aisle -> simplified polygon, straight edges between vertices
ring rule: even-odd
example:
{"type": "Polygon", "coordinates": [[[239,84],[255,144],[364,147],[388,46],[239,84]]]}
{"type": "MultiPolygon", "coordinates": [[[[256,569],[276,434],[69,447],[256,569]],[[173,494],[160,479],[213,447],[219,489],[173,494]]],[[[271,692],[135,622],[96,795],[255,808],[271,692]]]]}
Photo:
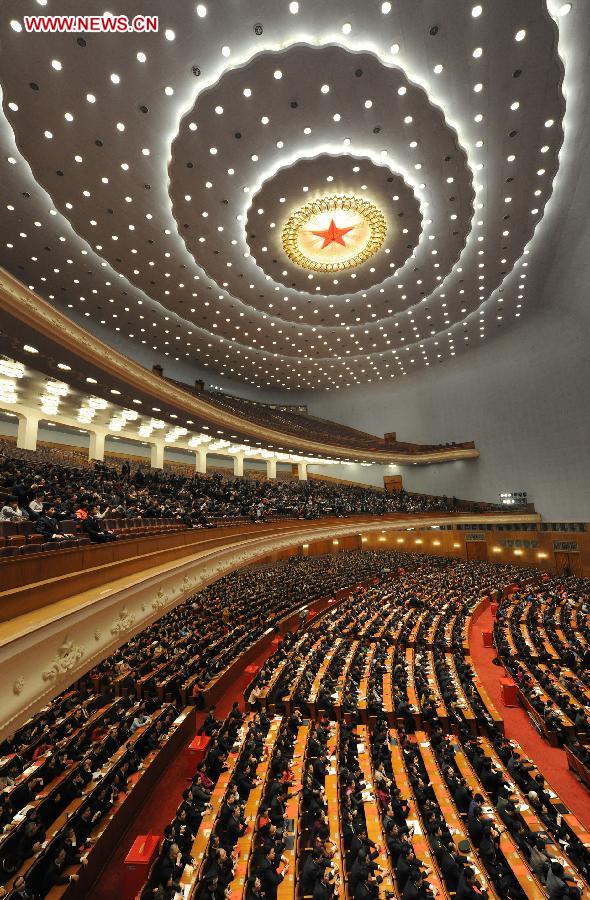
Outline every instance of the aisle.
{"type": "MultiPolygon", "coordinates": [[[[111,858],[92,889],[84,900],[109,900],[120,895],[123,876],[123,862],[131,846],[138,835],[150,832],[162,836],[164,827],[172,820],[180,803],[182,792],[188,785],[186,774],[186,759],[184,754],[180,753],[163,772],[159,782],[148,796],[121,842],[115,849],[111,858]]],[[[244,675],[234,681],[221,697],[216,706],[217,718],[225,718],[235,700],[239,701],[241,709],[245,708],[242,695],[250,676],[244,675]]],[[[260,665],[271,655],[273,648],[269,646],[253,660],[253,664],[260,665]]],[[[197,713],[197,728],[203,720],[204,713],[197,713]]]]}
{"type": "Polygon", "coordinates": [[[519,742],[525,752],[534,762],[553,789],[562,799],[585,827],[590,830],[590,799],[588,791],[578,781],[568,768],[566,754],[559,748],[552,747],[539,735],[522,707],[505,707],[502,702],[500,687],[500,680],[504,673],[504,668],[493,665],[492,661],[496,655],[495,648],[484,648],[481,634],[483,630],[491,630],[493,626],[493,619],[489,605],[475,615],[472,622],[469,638],[469,644],[473,665],[492,701],[504,719],[506,736],[519,742]]]}

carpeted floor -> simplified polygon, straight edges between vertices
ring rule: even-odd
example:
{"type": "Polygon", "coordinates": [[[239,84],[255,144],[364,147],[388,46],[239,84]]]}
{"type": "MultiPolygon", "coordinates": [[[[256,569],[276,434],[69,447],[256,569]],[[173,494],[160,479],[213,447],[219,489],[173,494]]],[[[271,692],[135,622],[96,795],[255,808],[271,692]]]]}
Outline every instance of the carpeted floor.
{"type": "MultiPolygon", "coordinates": [[[[136,837],[149,831],[154,834],[162,835],[164,827],[173,819],[181,798],[182,792],[188,785],[186,755],[181,752],[167,767],[163,772],[160,780],[148,796],[120,844],[113,850],[113,854],[93,888],[86,896],[85,900],[112,900],[117,897],[122,898],[124,894],[123,887],[124,860],[136,837]]],[[[231,686],[222,696],[216,706],[216,716],[222,719],[227,715],[234,701],[239,701],[243,710],[243,693],[251,676],[244,674],[233,682],[231,686]]],[[[268,658],[274,648],[268,648],[253,660],[253,664],[260,665],[268,658]]],[[[203,720],[204,713],[197,713],[197,728],[203,720]]]]}
{"type": "Polygon", "coordinates": [[[504,668],[493,665],[492,661],[496,655],[495,648],[487,648],[483,646],[482,631],[493,629],[493,617],[489,606],[479,609],[472,622],[469,641],[472,662],[474,667],[497,710],[504,718],[506,736],[519,742],[525,752],[534,762],[553,789],[587,829],[590,829],[590,796],[587,790],[568,769],[566,755],[562,749],[552,747],[539,735],[522,707],[504,707],[501,696],[500,681],[504,674],[504,668]]]}

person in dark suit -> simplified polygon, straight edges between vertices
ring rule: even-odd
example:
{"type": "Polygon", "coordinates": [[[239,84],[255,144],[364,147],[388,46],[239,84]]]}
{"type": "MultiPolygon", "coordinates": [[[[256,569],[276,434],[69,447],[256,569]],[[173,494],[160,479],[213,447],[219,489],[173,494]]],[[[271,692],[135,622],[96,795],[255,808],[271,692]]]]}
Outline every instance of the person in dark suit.
{"type": "Polygon", "coordinates": [[[82,521],[82,529],[90,538],[91,542],[100,543],[104,543],[117,540],[117,536],[105,527],[99,514],[99,509],[97,505],[90,507],[88,517],[82,521]]]}
{"type": "Polygon", "coordinates": [[[289,866],[285,865],[282,870],[277,867],[281,860],[275,860],[275,853],[274,848],[270,848],[263,858],[257,874],[261,884],[264,896],[268,900],[276,900],[278,886],[283,880],[289,866]]]}
{"type": "Polygon", "coordinates": [[[43,877],[43,891],[45,896],[55,885],[63,885],[78,881],[80,877],[76,874],[67,875],[65,872],[67,865],[66,851],[63,846],[60,846],[49,863],[43,877]]]}

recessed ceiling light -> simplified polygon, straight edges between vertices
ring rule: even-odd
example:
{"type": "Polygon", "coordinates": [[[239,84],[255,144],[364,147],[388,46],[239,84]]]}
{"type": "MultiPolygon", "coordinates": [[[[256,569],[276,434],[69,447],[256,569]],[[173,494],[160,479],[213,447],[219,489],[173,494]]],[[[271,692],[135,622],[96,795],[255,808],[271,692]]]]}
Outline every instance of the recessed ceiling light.
{"type": "Polygon", "coordinates": [[[371,108],[373,104],[372,100],[368,99],[364,101],[364,106],[366,109],[370,109],[371,108]]]}
{"type": "Polygon", "coordinates": [[[124,123],[118,122],[116,126],[117,130],[121,132],[125,131],[125,127],[124,123]]]}
{"type": "Polygon", "coordinates": [[[481,83],[476,83],[473,88],[474,92],[478,93],[482,91],[483,89],[483,84],[481,83]]]}
{"type": "Polygon", "coordinates": [[[230,47],[226,45],[224,45],[221,50],[222,55],[226,58],[230,56],[231,52],[230,47]]]}
{"type": "Polygon", "coordinates": [[[554,123],[554,121],[553,119],[549,119],[544,122],[546,128],[552,127],[554,123]]]}
{"type": "Polygon", "coordinates": [[[321,91],[323,94],[327,94],[330,90],[330,86],[327,84],[323,84],[321,88],[321,91]]]}
{"type": "Polygon", "coordinates": [[[71,122],[75,119],[74,118],[72,114],[68,112],[67,111],[64,115],[64,119],[65,117],[66,121],[71,122]]]}
{"type": "Polygon", "coordinates": [[[204,18],[207,14],[207,9],[205,5],[200,3],[201,4],[197,4],[196,9],[197,15],[202,18],[204,18]]]}
{"type": "Polygon", "coordinates": [[[137,60],[142,63],[145,63],[147,58],[146,54],[142,51],[139,51],[136,55],[137,60]]]}
{"type": "Polygon", "coordinates": [[[63,363],[59,363],[58,362],[57,367],[62,370],[69,371],[71,370],[71,366],[67,364],[63,363]]]}
{"type": "Polygon", "coordinates": [[[519,42],[523,41],[526,35],[526,31],[525,29],[521,29],[515,33],[515,39],[518,43],[519,42]]]}
{"type": "Polygon", "coordinates": [[[95,379],[91,377],[87,377],[86,380],[87,383],[96,384],[99,382],[95,379]]]}
{"type": "Polygon", "coordinates": [[[341,29],[343,34],[347,35],[351,33],[352,28],[351,24],[347,22],[343,24],[342,29],[341,29]]]}
{"type": "Polygon", "coordinates": [[[572,5],[570,2],[568,2],[561,5],[558,10],[558,16],[563,16],[567,15],[571,11],[572,5]]]}
{"type": "Polygon", "coordinates": [[[289,6],[289,10],[291,14],[296,15],[299,11],[299,3],[294,0],[292,1],[294,2],[290,2],[289,6]]]}
{"type": "Polygon", "coordinates": [[[251,97],[252,93],[251,89],[249,88],[245,88],[243,91],[243,93],[244,97],[248,98],[251,97]]]}
{"type": "Polygon", "coordinates": [[[390,13],[392,6],[391,2],[388,1],[390,0],[386,0],[386,2],[383,2],[381,6],[381,12],[385,15],[390,13]]]}
{"type": "Polygon", "coordinates": [[[397,43],[393,43],[390,48],[390,53],[391,51],[392,55],[396,55],[398,54],[400,50],[400,45],[397,43]]]}
{"type": "Polygon", "coordinates": [[[403,96],[407,93],[407,88],[404,86],[400,86],[397,91],[398,95],[403,96]]]}
{"type": "Polygon", "coordinates": [[[511,104],[510,109],[514,111],[518,110],[520,105],[518,101],[515,101],[511,104]]]}
{"type": "Polygon", "coordinates": [[[23,350],[29,353],[36,354],[39,352],[36,348],[30,345],[26,344],[23,346],[23,350]]]}
{"type": "Polygon", "coordinates": [[[413,117],[411,116],[406,116],[404,119],[404,123],[407,124],[411,124],[413,121],[413,117]]]}
{"type": "Polygon", "coordinates": [[[218,152],[216,147],[210,147],[210,149],[209,151],[211,155],[216,155],[217,153],[218,152]]]}
{"type": "Polygon", "coordinates": [[[166,86],[164,89],[165,94],[168,96],[172,96],[174,93],[174,89],[170,86],[166,86]]]}
{"type": "Polygon", "coordinates": [[[166,29],[164,35],[165,33],[165,38],[169,41],[173,41],[175,38],[175,32],[171,29],[166,29]]]}
{"type": "Polygon", "coordinates": [[[283,74],[281,70],[275,70],[273,74],[273,75],[276,81],[281,79],[283,74]]]}
{"type": "Polygon", "coordinates": [[[7,157],[7,159],[10,165],[16,165],[16,161],[17,162],[15,158],[11,156],[7,157]]]}
{"type": "Polygon", "coordinates": [[[482,55],[483,51],[481,47],[478,47],[474,49],[473,54],[472,54],[474,58],[480,58],[482,55]]]}
{"type": "Polygon", "coordinates": [[[222,115],[224,111],[223,107],[221,105],[217,105],[215,108],[215,113],[219,115],[222,115]]]}
{"type": "Polygon", "coordinates": [[[110,77],[111,82],[115,84],[119,84],[120,82],[120,76],[116,73],[112,73],[110,77]]]}
{"type": "Polygon", "coordinates": [[[45,130],[44,135],[47,139],[51,139],[53,138],[53,134],[49,130],[45,130]]]}
{"type": "Polygon", "coordinates": [[[434,66],[433,71],[436,74],[440,74],[443,70],[443,66],[442,64],[438,64],[434,66]]]}
{"type": "Polygon", "coordinates": [[[16,112],[19,109],[18,105],[14,102],[9,102],[9,104],[8,105],[11,110],[16,112]]]}
{"type": "Polygon", "coordinates": [[[482,5],[478,4],[479,5],[476,5],[472,8],[471,13],[472,17],[476,18],[482,15],[483,9],[482,5]]]}
{"type": "Polygon", "coordinates": [[[62,67],[62,65],[60,61],[56,59],[53,59],[51,63],[52,68],[57,71],[61,71],[62,67]]]}
{"type": "Polygon", "coordinates": [[[12,29],[16,32],[21,32],[22,30],[22,24],[17,20],[12,19],[10,23],[12,29]]]}
{"type": "Polygon", "coordinates": [[[88,102],[93,104],[94,102],[95,104],[96,99],[94,95],[90,93],[89,92],[86,96],[87,103],[88,102]]]}

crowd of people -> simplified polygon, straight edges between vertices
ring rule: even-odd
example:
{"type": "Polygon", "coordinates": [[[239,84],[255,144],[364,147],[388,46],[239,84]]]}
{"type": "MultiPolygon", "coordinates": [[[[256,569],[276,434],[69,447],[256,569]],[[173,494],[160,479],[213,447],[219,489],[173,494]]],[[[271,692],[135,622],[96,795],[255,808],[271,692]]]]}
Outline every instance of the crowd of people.
{"type": "Polygon", "coordinates": [[[92,527],[85,526],[89,537],[106,530],[99,525],[102,519],[173,518],[189,527],[211,526],[229,519],[247,517],[255,521],[263,521],[272,515],[305,519],[315,519],[325,516],[343,517],[360,514],[383,515],[390,513],[450,512],[458,508],[457,498],[435,497],[405,492],[391,493],[372,488],[312,480],[272,480],[243,477],[228,477],[220,473],[188,475],[173,468],[159,470],[125,460],[118,465],[97,462],[83,467],[74,453],[75,465],[60,461],[60,454],[56,450],[18,451],[11,445],[0,446],[0,490],[4,495],[0,508],[0,522],[35,521],[43,534],[58,535],[60,522],[91,519],[92,527]]]}
{"type": "MultiPolygon", "coordinates": [[[[296,883],[316,900],[339,897],[339,878],[346,878],[351,898],[378,897],[390,876],[402,900],[432,900],[438,879],[461,900],[479,900],[488,891],[522,900],[522,885],[507,853],[507,841],[552,900],[578,900],[590,879],[590,855],[573,822],[536,767],[513,741],[506,740],[481,692],[463,645],[469,616],[484,596],[499,601],[499,634],[510,628],[510,610],[528,609],[529,632],[540,641],[550,637],[554,675],[562,662],[576,672],[578,687],[568,684],[567,704],[577,701],[577,742],[581,754],[589,725],[584,700],[590,658],[589,585],[584,579],[543,577],[536,571],[482,562],[466,562],[387,551],[357,551],[257,567],[225,577],[167,614],[110,656],[0,745],[0,887],[14,900],[45,896],[53,885],[66,883],[83,864],[95,828],[112,808],[146,755],[165,743],[182,704],[191,697],[202,708],[209,685],[264,634],[271,632],[286,615],[298,621],[299,628],[287,634],[247,689],[250,712],[243,713],[236,702],[223,723],[210,708],[200,729],[211,738],[207,754],[180,798],[142,898],[173,900],[188,871],[198,878],[198,899],[223,900],[236,878],[238,841],[253,828],[246,895],[251,900],[274,900],[287,870],[294,830],[286,806],[298,794],[304,850],[296,860],[296,883]],[[334,771],[339,782],[338,836],[328,817],[327,780],[334,771]],[[309,601],[334,594],[346,587],[345,597],[307,621],[309,601]],[[192,856],[203,820],[215,822],[201,863],[192,856]],[[303,729],[307,729],[300,783],[294,780],[295,749],[303,729]],[[368,815],[376,811],[384,847],[369,837],[368,815]],[[53,822],[68,809],[76,810],[58,834],[47,840],[53,822]],[[442,789],[461,817],[463,835],[451,824],[442,789]],[[253,790],[261,796],[255,823],[244,812],[253,790]],[[414,840],[416,820],[428,840],[421,856],[414,840]],[[223,803],[217,810],[213,790],[224,779],[223,803]],[[405,771],[414,803],[405,790],[399,767],[405,771]],[[433,786],[433,764],[443,786],[433,786]]],[[[534,679],[533,659],[506,660],[506,664],[534,679]]]]}

